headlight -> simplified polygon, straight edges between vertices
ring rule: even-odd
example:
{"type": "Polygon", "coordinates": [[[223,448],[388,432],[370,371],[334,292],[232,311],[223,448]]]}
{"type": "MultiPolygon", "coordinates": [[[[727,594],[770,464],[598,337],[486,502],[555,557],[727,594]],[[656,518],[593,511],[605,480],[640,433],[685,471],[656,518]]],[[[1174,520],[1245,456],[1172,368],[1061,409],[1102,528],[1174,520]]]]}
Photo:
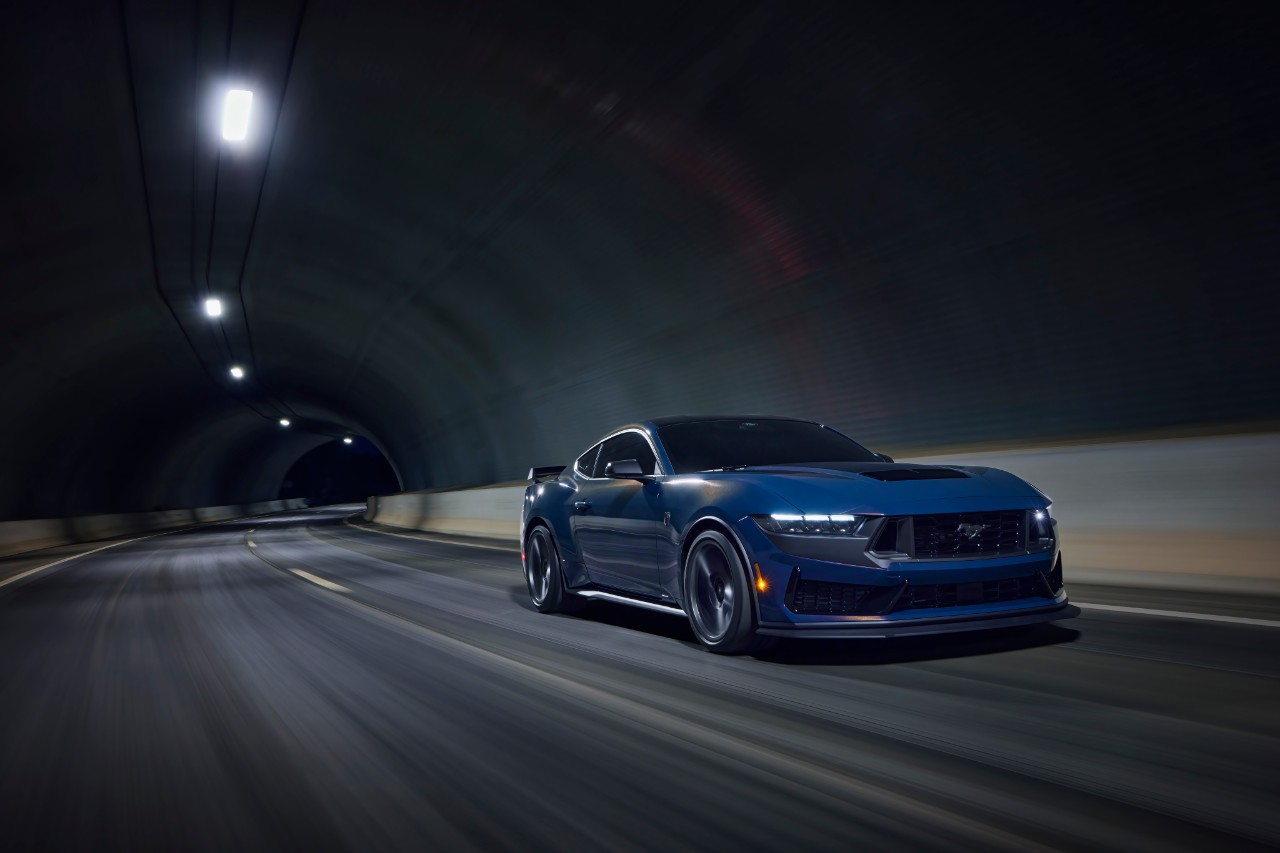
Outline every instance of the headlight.
{"type": "Polygon", "coordinates": [[[1028,545],[1028,551],[1044,551],[1051,550],[1054,546],[1054,536],[1053,521],[1050,514],[1051,504],[1042,509],[1030,510],[1028,545]]]}
{"type": "Polygon", "coordinates": [[[855,536],[859,534],[869,517],[865,516],[842,514],[835,515],[795,514],[771,514],[769,515],[752,515],[753,520],[767,533],[791,535],[802,535],[855,536]]]}

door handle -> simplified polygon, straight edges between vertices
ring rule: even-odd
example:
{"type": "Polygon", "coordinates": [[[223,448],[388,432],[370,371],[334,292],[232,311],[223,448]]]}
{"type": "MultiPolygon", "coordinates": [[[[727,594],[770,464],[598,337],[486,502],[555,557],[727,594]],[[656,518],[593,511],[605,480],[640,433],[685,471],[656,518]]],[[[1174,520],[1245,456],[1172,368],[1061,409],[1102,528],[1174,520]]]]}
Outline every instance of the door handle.
{"type": "Polygon", "coordinates": [[[575,501],[575,508],[581,512],[586,512],[590,510],[591,506],[591,501],[575,501]]]}

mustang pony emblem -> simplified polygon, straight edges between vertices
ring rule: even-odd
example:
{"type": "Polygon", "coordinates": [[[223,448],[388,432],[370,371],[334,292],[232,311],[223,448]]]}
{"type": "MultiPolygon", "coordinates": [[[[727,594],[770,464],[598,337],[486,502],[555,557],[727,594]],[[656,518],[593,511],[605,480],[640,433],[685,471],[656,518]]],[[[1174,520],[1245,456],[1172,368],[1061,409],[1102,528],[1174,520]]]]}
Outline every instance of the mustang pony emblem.
{"type": "Polygon", "coordinates": [[[960,523],[956,529],[957,534],[971,540],[975,540],[989,525],[978,523],[960,523]]]}

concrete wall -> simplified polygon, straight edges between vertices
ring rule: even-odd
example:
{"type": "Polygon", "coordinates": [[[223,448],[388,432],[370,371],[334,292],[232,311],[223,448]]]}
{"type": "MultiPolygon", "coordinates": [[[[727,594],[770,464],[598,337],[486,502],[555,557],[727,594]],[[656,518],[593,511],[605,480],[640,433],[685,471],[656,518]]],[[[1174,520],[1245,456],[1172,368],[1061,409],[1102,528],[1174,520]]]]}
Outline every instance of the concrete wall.
{"type": "Polygon", "coordinates": [[[185,526],[197,523],[257,515],[302,507],[304,501],[297,499],[266,501],[256,503],[124,514],[101,514],[58,519],[40,519],[0,522],[0,557],[70,543],[82,542],[185,526]]]}
{"type": "Polygon", "coordinates": [[[1145,441],[925,457],[919,461],[995,466],[1015,472],[1051,496],[1063,539],[1065,561],[1072,578],[1089,582],[1167,586],[1173,588],[1253,589],[1280,592],[1280,433],[1145,441]]]}
{"type": "Polygon", "coordinates": [[[520,517],[525,481],[462,490],[442,490],[413,492],[369,498],[365,519],[387,525],[449,535],[463,535],[508,540],[516,544],[520,538],[520,517]]]}
{"type": "MultiPolygon", "coordinates": [[[[1280,434],[1139,441],[1005,451],[962,452],[905,458],[898,461],[984,465],[1008,469],[1026,479],[1053,498],[1069,576],[1077,581],[1176,588],[1280,591],[1280,434]]],[[[523,483],[456,491],[419,492],[371,498],[365,517],[380,523],[438,533],[496,537],[516,542],[523,483]]]]}

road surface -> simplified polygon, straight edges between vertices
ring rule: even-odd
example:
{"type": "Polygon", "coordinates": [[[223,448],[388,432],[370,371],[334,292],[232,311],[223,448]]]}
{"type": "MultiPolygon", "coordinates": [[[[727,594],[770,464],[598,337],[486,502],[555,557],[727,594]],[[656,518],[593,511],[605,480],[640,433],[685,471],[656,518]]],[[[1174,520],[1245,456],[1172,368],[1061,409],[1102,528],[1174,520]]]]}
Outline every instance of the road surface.
{"type": "Polygon", "coordinates": [[[1031,631],[891,641],[789,643],[761,658],[724,658],[702,652],[682,619],[603,604],[576,616],[543,616],[530,608],[514,550],[390,533],[355,524],[353,506],[209,525],[118,544],[35,572],[44,563],[96,546],[0,561],[0,809],[5,849],[210,850],[509,850],[1250,849],[1280,844],[1280,615],[1273,601],[1072,586],[1084,616],[1031,631]]]}

